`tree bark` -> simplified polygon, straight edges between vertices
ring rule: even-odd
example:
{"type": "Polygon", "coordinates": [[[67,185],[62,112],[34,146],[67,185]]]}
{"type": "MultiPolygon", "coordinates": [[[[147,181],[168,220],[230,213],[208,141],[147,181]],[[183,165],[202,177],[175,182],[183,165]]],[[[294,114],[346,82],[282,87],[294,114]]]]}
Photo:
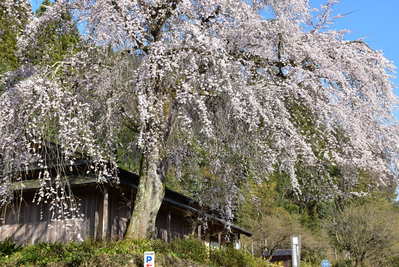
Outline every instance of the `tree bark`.
{"type": "Polygon", "coordinates": [[[162,203],[165,192],[164,183],[163,185],[162,178],[161,163],[162,161],[160,157],[159,148],[155,147],[145,156],[143,156],[140,175],[140,180],[136,196],[134,203],[134,207],[130,221],[126,232],[125,239],[137,239],[152,238],[155,232],[155,225],[157,214],[162,203]]]}

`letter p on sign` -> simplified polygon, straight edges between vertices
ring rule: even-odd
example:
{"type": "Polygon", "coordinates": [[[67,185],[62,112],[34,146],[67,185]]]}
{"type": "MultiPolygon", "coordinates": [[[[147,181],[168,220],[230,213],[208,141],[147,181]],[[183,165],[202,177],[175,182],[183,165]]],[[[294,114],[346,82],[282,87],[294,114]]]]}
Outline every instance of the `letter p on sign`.
{"type": "Polygon", "coordinates": [[[149,251],[151,252],[144,252],[144,267],[154,267],[155,265],[155,252],[153,251],[149,251]]]}

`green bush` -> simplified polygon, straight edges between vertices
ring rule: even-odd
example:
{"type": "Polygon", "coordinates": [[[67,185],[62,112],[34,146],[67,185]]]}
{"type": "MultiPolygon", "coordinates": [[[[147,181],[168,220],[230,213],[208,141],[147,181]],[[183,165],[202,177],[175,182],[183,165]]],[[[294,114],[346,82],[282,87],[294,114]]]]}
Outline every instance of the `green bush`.
{"type": "Polygon", "coordinates": [[[131,264],[142,266],[143,262],[143,251],[155,251],[159,265],[164,266],[225,266],[232,267],[249,266],[270,267],[272,265],[264,260],[253,256],[246,252],[231,248],[211,249],[198,239],[177,239],[170,243],[159,240],[125,240],[114,242],[96,242],[88,241],[80,243],[75,242],[64,244],[41,243],[24,247],[20,247],[9,241],[0,242],[0,266],[49,266],[99,266],[103,267],[114,266],[123,266],[131,264]]]}
{"type": "Polygon", "coordinates": [[[68,266],[79,266],[83,262],[88,260],[93,255],[94,251],[93,249],[94,245],[90,242],[76,243],[72,242],[67,244],[61,244],[57,243],[53,244],[49,243],[41,243],[34,245],[24,247],[24,248],[16,246],[17,249],[7,255],[12,256],[8,259],[2,258],[0,262],[5,263],[13,263],[16,265],[30,265],[32,264],[40,266],[56,263],[61,263],[68,266]]]}
{"type": "Polygon", "coordinates": [[[6,241],[1,241],[0,244],[0,257],[7,256],[8,256],[20,250],[21,248],[22,247],[16,244],[11,240],[9,239],[4,240],[6,241]]]}
{"type": "Polygon", "coordinates": [[[49,243],[39,243],[39,244],[28,246],[24,248],[21,252],[21,256],[16,263],[19,265],[31,263],[29,264],[46,265],[49,263],[59,262],[63,259],[64,253],[63,245],[58,243],[51,244],[49,243]]]}
{"type": "Polygon", "coordinates": [[[230,247],[220,249],[216,249],[211,252],[212,257],[211,258],[212,263],[217,266],[232,267],[254,267],[252,266],[261,267],[267,267],[272,265],[263,259],[254,257],[254,256],[242,250],[237,250],[230,247]]]}
{"type": "Polygon", "coordinates": [[[339,260],[334,263],[333,262],[333,267],[352,267],[353,265],[351,260],[349,259],[342,259],[340,260],[339,260]]]}
{"type": "Polygon", "coordinates": [[[388,259],[387,258],[387,262],[388,266],[397,267],[399,266],[399,256],[395,255],[397,256],[393,256],[388,259]]]}
{"type": "Polygon", "coordinates": [[[178,258],[187,259],[193,260],[193,261],[201,263],[207,263],[208,261],[209,254],[209,250],[205,245],[204,243],[197,239],[178,239],[173,241],[170,245],[171,250],[175,253],[178,258]]]}
{"type": "Polygon", "coordinates": [[[78,266],[85,261],[89,260],[93,256],[94,252],[95,243],[89,242],[91,241],[85,241],[87,242],[80,243],[76,243],[74,242],[66,244],[64,248],[63,259],[62,261],[70,266],[78,266]]]}
{"type": "Polygon", "coordinates": [[[154,240],[152,240],[152,245],[151,243],[152,249],[152,250],[158,253],[168,254],[172,252],[170,243],[168,243],[162,240],[158,239],[154,240]]]}

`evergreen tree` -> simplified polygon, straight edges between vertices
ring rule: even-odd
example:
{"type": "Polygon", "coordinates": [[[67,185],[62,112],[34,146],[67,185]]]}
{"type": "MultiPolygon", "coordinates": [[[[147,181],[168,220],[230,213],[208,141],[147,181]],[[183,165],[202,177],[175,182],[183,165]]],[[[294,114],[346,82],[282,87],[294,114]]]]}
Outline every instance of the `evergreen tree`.
{"type": "MultiPolygon", "coordinates": [[[[41,28],[40,33],[37,37],[37,42],[40,44],[33,48],[28,47],[25,57],[27,58],[29,62],[35,65],[52,65],[63,60],[66,55],[77,52],[80,40],[80,35],[71,15],[68,11],[65,11],[60,14],[58,19],[52,21],[39,26],[41,28]]],[[[37,17],[41,16],[54,4],[49,0],[44,0],[41,5],[35,13],[37,17]]]]}
{"type": "Polygon", "coordinates": [[[30,6],[24,1],[14,0],[10,0],[6,1],[0,1],[0,75],[5,72],[16,69],[19,65],[19,60],[15,54],[17,47],[17,39],[24,29],[29,17],[31,14],[30,6]]]}

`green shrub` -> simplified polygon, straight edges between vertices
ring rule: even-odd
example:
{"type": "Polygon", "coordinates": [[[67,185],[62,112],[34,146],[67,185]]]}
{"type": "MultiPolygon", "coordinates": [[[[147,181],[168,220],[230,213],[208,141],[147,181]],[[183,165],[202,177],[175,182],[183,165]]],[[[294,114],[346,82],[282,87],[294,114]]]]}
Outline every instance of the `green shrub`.
{"type": "Polygon", "coordinates": [[[10,239],[6,239],[5,241],[1,241],[0,244],[0,257],[7,256],[8,256],[20,250],[21,248],[22,247],[16,244],[10,239]]]}
{"type": "Polygon", "coordinates": [[[96,255],[92,257],[85,259],[80,265],[76,265],[76,266],[87,267],[107,267],[128,266],[143,266],[143,260],[141,256],[137,255],[128,255],[124,254],[118,255],[100,254],[102,255],[96,255]]]}
{"type": "Polygon", "coordinates": [[[64,253],[63,245],[58,243],[50,244],[52,243],[39,243],[39,244],[28,246],[22,249],[21,253],[21,257],[18,259],[17,263],[18,265],[27,264],[47,265],[48,263],[52,263],[59,262],[63,259],[64,253]]]}
{"type": "Polygon", "coordinates": [[[205,245],[204,243],[197,239],[178,239],[169,244],[172,252],[179,258],[186,259],[194,260],[193,261],[201,263],[206,263],[208,262],[209,254],[209,250],[205,245]]]}
{"type": "Polygon", "coordinates": [[[246,252],[229,248],[217,249],[213,250],[209,248],[201,241],[197,239],[179,239],[169,243],[159,240],[125,240],[114,242],[96,242],[88,241],[81,243],[72,242],[65,244],[61,244],[41,243],[24,247],[19,247],[10,241],[0,243],[0,249],[5,256],[0,257],[0,265],[3,266],[75,266],[99,266],[103,267],[133,265],[142,266],[143,262],[143,251],[155,251],[159,265],[164,266],[226,266],[230,267],[251,266],[273,266],[262,259],[256,258],[246,252]]]}
{"type": "Polygon", "coordinates": [[[387,260],[386,258],[387,266],[398,267],[399,265],[399,256],[395,255],[396,256],[389,257],[387,260]]]}
{"type": "Polygon", "coordinates": [[[342,259],[340,260],[339,260],[334,263],[333,262],[333,267],[352,267],[353,265],[351,260],[349,259],[342,259]]]}
{"type": "Polygon", "coordinates": [[[87,242],[79,243],[71,242],[73,243],[64,244],[54,243],[56,244],[46,243],[41,243],[23,248],[16,257],[16,264],[19,265],[29,264],[42,265],[47,265],[53,263],[62,263],[68,266],[79,266],[83,262],[89,260],[92,256],[94,252],[93,247],[94,246],[91,242],[87,242]]]}
{"type": "Polygon", "coordinates": [[[170,243],[168,243],[162,240],[158,239],[154,240],[152,240],[152,245],[151,243],[152,249],[152,250],[156,252],[156,253],[160,253],[167,254],[171,253],[171,247],[170,243]]]}
{"type": "Polygon", "coordinates": [[[64,253],[62,261],[69,266],[78,266],[85,261],[86,261],[90,260],[94,253],[94,251],[95,243],[89,242],[91,241],[81,243],[77,243],[75,242],[69,243],[64,246],[64,253]]]}
{"type": "Polygon", "coordinates": [[[220,249],[216,249],[211,252],[212,256],[211,259],[212,263],[218,266],[231,267],[266,267],[273,265],[263,259],[254,257],[254,256],[242,250],[237,250],[230,247],[220,249]]]}

